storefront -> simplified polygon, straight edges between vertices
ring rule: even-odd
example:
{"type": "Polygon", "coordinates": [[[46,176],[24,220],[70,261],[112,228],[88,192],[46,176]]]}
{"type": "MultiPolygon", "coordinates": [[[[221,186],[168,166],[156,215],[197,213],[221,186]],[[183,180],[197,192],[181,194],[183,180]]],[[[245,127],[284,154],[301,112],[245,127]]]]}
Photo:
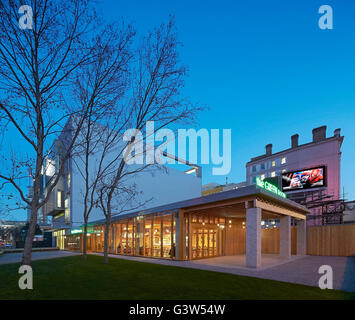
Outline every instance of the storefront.
{"type": "MultiPolygon", "coordinates": [[[[109,231],[109,254],[129,255],[165,259],[187,260],[200,259],[228,255],[246,255],[247,265],[253,267],[261,266],[262,238],[261,221],[268,219],[276,219],[280,220],[279,245],[278,252],[286,258],[291,255],[291,218],[298,221],[297,234],[297,254],[305,254],[305,220],[308,210],[304,207],[279,195],[255,186],[247,187],[158,207],[121,216],[113,216],[109,231]]],[[[104,220],[94,222],[87,238],[87,250],[94,252],[103,252],[104,246],[104,220]]],[[[66,237],[65,244],[67,250],[76,250],[82,246],[82,235],[74,234],[66,237]]],[[[264,246],[263,250],[271,250],[264,246]]]]}

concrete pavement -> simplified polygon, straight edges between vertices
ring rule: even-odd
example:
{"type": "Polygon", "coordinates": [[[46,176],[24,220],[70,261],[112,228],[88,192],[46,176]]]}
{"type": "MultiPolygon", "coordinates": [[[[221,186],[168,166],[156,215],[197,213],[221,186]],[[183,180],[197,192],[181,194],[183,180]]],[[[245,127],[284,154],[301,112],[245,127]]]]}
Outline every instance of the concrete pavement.
{"type": "MultiPolygon", "coordinates": [[[[109,255],[109,257],[172,266],[176,266],[234,274],[274,280],[312,286],[318,286],[318,282],[322,274],[318,273],[319,267],[323,265],[328,265],[332,267],[333,273],[333,289],[355,292],[355,257],[314,256],[294,257],[287,261],[280,261],[277,255],[262,255],[262,261],[263,267],[258,270],[244,267],[245,256],[225,256],[213,258],[189,261],[176,261],[118,255],[109,255]]],[[[102,255],[98,252],[97,255],[102,255]]]]}
{"type": "MultiPolygon", "coordinates": [[[[76,255],[80,253],[76,253],[68,251],[62,251],[58,250],[60,251],[50,251],[32,252],[32,260],[39,260],[57,258],[76,255]]],[[[17,263],[21,262],[22,256],[22,252],[20,253],[8,253],[0,255],[0,265],[5,264],[13,263],[17,263]]]]}

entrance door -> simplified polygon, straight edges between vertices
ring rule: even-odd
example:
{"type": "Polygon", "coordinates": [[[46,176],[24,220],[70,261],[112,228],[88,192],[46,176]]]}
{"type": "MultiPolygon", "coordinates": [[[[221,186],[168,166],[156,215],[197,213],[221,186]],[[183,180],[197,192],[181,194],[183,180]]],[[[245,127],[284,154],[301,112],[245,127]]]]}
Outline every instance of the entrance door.
{"type": "Polygon", "coordinates": [[[212,257],[218,256],[218,235],[221,231],[216,228],[210,227],[192,227],[192,259],[196,259],[212,257]]]}

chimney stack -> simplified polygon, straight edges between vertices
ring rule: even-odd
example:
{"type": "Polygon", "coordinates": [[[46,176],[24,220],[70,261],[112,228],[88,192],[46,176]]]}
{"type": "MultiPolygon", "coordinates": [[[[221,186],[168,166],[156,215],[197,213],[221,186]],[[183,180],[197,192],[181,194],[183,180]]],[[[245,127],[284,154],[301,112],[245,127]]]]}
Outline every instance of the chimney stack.
{"type": "Polygon", "coordinates": [[[326,139],[326,126],[321,126],[323,127],[319,127],[312,130],[313,138],[313,142],[319,142],[326,139]]]}
{"type": "Polygon", "coordinates": [[[271,155],[272,153],[272,144],[269,144],[265,146],[266,150],[266,155],[271,155]]]}
{"type": "Polygon", "coordinates": [[[339,128],[335,130],[334,131],[334,137],[338,137],[339,138],[341,134],[341,129],[339,128]]]}
{"type": "Polygon", "coordinates": [[[296,134],[292,136],[291,137],[291,147],[294,148],[298,147],[299,143],[299,136],[300,135],[296,134]]]}

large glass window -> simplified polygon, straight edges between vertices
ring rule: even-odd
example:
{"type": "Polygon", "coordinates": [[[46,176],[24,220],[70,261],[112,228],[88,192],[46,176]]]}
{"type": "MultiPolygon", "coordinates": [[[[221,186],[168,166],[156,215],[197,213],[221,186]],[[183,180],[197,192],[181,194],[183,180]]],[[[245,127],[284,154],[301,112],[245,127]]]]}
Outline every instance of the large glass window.
{"type": "Polygon", "coordinates": [[[56,231],[52,234],[56,237],[56,241],[57,247],[61,249],[62,250],[66,249],[65,248],[65,241],[64,243],[65,235],[65,231],[63,230],[58,230],[60,231],[56,231]]]}
{"type": "Polygon", "coordinates": [[[147,217],[145,218],[144,229],[144,255],[147,256],[152,256],[152,217],[147,217]]]}
{"type": "Polygon", "coordinates": [[[172,215],[166,215],[162,217],[163,221],[163,228],[162,232],[163,238],[163,257],[167,258],[171,257],[175,254],[173,254],[172,245],[173,238],[172,237],[172,215]]]}
{"type": "MultiPolygon", "coordinates": [[[[140,216],[119,221],[112,224],[109,230],[109,252],[117,254],[122,254],[146,256],[156,257],[171,258],[175,258],[175,247],[176,239],[175,232],[176,226],[175,215],[173,214],[163,215],[158,214],[152,215],[140,216]]],[[[104,241],[99,237],[95,237],[94,241],[89,243],[94,243],[96,251],[102,250],[104,241]]]]}
{"type": "Polygon", "coordinates": [[[190,223],[188,217],[185,217],[185,254],[184,252],[185,259],[187,259],[189,254],[189,224],[190,223]]]}
{"type": "Polygon", "coordinates": [[[65,223],[68,224],[70,223],[70,199],[69,196],[66,200],[65,198],[65,223]]]}
{"type": "Polygon", "coordinates": [[[198,219],[198,221],[204,221],[202,222],[192,223],[192,230],[191,249],[192,259],[196,259],[201,258],[217,256],[218,254],[217,242],[218,236],[223,234],[226,221],[225,217],[211,216],[206,216],[202,219],[198,219]]]}
{"type": "Polygon", "coordinates": [[[57,193],[57,206],[58,208],[62,208],[63,206],[63,202],[62,204],[63,198],[63,192],[60,190],[58,190],[57,193]]]}
{"type": "Polygon", "coordinates": [[[135,243],[134,248],[135,246],[135,254],[138,255],[144,255],[144,241],[143,243],[144,237],[143,233],[144,231],[144,224],[143,217],[140,217],[140,216],[135,219],[135,234],[134,232],[135,238],[135,243]]]}
{"type": "Polygon", "coordinates": [[[88,250],[92,251],[103,252],[104,248],[104,226],[98,226],[93,228],[94,233],[88,233],[87,235],[88,237],[87,238],[89,243],[88,246],[88,250]]]}
{"type": "Polygon", "coordinates": [[[133,244],[134,231],[133,227],[134,227],[133,223],[133,219],[129,219],[128,223],[127,234],[127,243],[126,254],[132,254],[133,252],[133,244]]]}
{"type": "Polygon", "coordinates": [[[71,176],[70,172],[68,172],[67,177],[67,187],[68,193],[70,191],[71,181],[71,176]]]}
{"type": "Polygon", "coordinates": [[[153,225],[153,252],[152,256],[155,257],[161,257],[161,224],[162,226],[161,220],[161,216],[154,216],[153,225]]]}
{"type": "Polygon", "coordinates": [[[114,239],[113,252],[116,253],[120,253],[117,251],[119,251],[118,249],[121,242],[121,225],[118,223],[116,223],[112,226],[114,226],[114,239]]]}
{"type": "Polygon", "coordinates": [[[123,223],[122,221],[122,228],[121,247],[120,253],[127,254],[127,248],[128,230],[128,221],[124,221],[123,223]]]}

